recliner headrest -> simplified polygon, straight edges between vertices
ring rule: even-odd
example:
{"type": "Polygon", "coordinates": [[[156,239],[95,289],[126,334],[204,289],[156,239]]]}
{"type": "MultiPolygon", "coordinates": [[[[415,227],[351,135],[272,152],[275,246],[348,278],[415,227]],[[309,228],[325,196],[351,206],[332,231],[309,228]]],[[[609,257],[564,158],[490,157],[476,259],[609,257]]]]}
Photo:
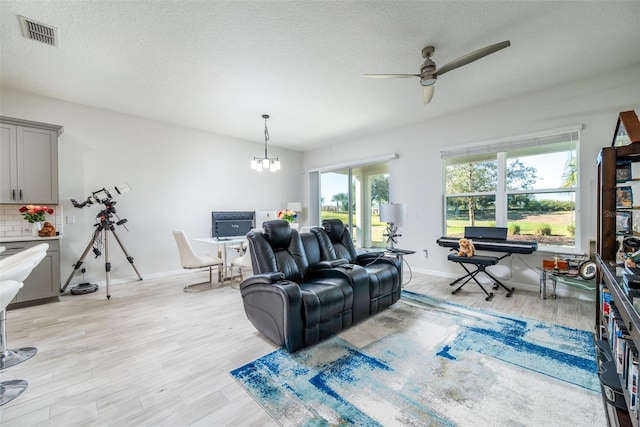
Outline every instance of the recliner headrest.
{"type": "Polygon", "coordinates": [[[265,221],[263,224],[264,233],[273,250],[282,249],[286,249],[289,245],[291,237],[291,230],[290,225],[286,220],[277,220],[265,221]]]}
{"type": "Polygon", "coordinates": [[[329,236],[332,242],[337,242],[341,241],[344,233],[345,228],[343,222],[339,219],[328,219],[322,221],[323,227],[329,236]]]}

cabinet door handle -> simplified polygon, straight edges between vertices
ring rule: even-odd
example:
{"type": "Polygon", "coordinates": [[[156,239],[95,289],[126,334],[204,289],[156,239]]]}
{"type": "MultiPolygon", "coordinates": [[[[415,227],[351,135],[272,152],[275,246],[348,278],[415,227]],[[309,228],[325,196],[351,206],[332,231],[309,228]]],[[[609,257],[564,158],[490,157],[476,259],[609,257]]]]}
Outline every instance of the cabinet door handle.
{"type": "Polygon", "coordinates": [[[22,200],[23,198],[22,193],[22,189],[20,189],[19,192],[19,200],[22,200]]]}
{"type": "Polygon", "coordinates": [[[14,200],[15,202],[16,198],[16,190],[14,189],[12,189],[12,200],[14,200]]]}

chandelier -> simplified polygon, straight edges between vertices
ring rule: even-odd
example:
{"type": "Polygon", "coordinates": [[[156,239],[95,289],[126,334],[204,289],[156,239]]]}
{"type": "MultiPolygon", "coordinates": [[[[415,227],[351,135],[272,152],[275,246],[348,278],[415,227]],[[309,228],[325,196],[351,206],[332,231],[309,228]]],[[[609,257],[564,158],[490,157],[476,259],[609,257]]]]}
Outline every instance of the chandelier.
{"type": "Polygon", "coordinates": [[[265,121],[265,126],[264,133],[265,137],[264,148],[264,157],[260,158],[255,156],[251,162],[251,168],[261,173],[263,169],[267,169],[271,172],[276,172],[274,171],[280,170],[280,162],[277,157],[269,158],[267,150],[267,143],[269,139],[269,135],[267,125],[267,120],[270,116],[266,114],[263,114],[262,117],[265,121]]]}

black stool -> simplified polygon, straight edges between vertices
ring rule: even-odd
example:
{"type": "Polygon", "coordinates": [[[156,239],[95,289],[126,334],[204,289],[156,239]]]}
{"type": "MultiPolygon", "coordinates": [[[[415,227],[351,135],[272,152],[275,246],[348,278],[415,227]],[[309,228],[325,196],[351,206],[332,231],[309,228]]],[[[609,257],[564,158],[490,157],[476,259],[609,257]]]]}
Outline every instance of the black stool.
{"type": "Polygon", "coordinates": [[[493,290],[497,290],[500,287],[504,288],[507,292],[506,297],[510,297],[516,288],[508,288],[490,273],[486,271],[486,267],[496,265],[502,258],[496,257],[475,255],[470,257],[464,256],[460,256],[456,254],[450,254],[447,260],[460,264],[467,273],[467,274],[457,279],[449,284],[452,286],[466,278],[466,280],[457,288],[451,293],[454,294],[458,293],[466,283],[473,279],[476,283],[483,291],[488,296],[484,299],[489,302],[494,296],[493,292],[489,293],[476,278],[479,273],[483,273],[491,278],[494,282],[493,290]],[[472,264],[477,268],[473,271],[470,271],[464,264],[472,264]]]}

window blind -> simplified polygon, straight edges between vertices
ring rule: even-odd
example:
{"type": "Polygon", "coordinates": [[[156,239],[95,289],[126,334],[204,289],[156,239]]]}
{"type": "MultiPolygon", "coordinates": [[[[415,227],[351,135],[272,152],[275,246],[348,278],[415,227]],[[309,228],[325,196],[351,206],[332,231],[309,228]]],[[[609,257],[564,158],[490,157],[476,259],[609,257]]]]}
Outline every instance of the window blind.
{"type": "Polygon", "coordinates": [[[444,160],[462,157],[477,160],[481,160],[491,158],[491,155],[498,152],[511,151],[526,148],[547,146],[551,144],[556,144],[566,142],[574,142],[579,140],[579,132],[582,128],[581,124],[564,128],[546,131],[534,134],[529,134],[509,137],[476,143],[464,146],[455,147],[449,150],[441,150],[441,158],[444,160]]]}

